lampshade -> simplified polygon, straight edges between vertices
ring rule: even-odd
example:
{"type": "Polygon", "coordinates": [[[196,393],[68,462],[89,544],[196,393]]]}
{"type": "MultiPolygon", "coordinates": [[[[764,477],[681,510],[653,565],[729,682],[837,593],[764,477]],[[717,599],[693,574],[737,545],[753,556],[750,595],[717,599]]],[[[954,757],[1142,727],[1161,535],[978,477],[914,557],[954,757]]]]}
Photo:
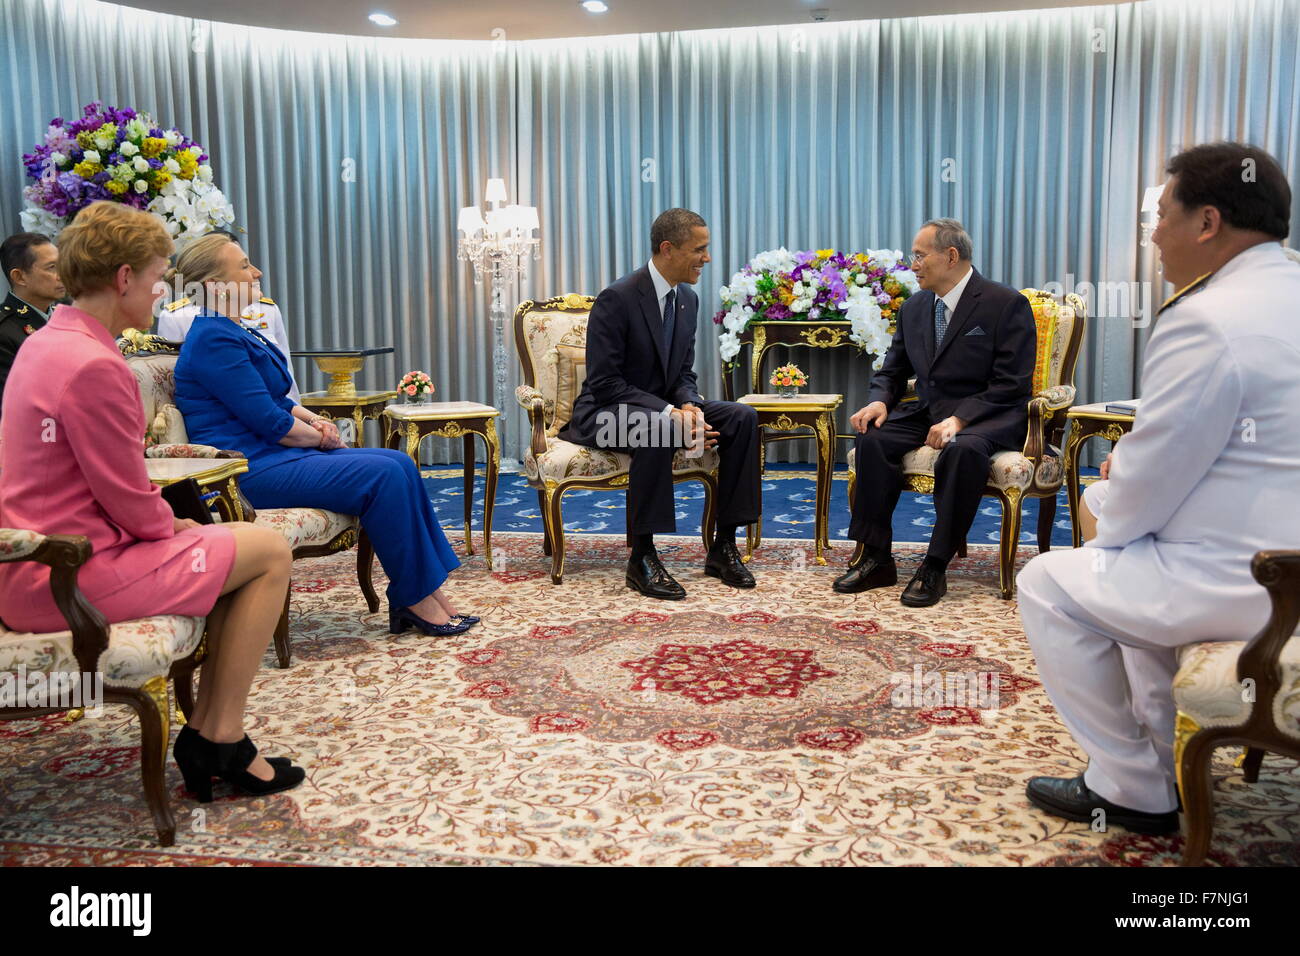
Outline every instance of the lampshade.
{"type": "Polygon", "coordinates": [[[523,232],[529,235],[532,231],[540,228],[538,213],[537,207],[527,206],[520,206],[520,227],[523,232]]]}
{"type": "Polygon", "coordinates": [[[488,179],[485,197],[486,203],[499,202],[505,202],[507,197],[504,180],[499,178],[488,179]]]}
{"type": "Polygon", "coordinates": [[[486,232],[491,235],[500,235],[510,230],[510,218],[509,207],[489,210],[486,220],[486,232]]]}
{"type": "Polygon", "coordinates": [[[465,207],[460,210],[458,218],[458,229],[466,235],[470,235],[485,228],[483,217],[478,207],[465,207]]]}

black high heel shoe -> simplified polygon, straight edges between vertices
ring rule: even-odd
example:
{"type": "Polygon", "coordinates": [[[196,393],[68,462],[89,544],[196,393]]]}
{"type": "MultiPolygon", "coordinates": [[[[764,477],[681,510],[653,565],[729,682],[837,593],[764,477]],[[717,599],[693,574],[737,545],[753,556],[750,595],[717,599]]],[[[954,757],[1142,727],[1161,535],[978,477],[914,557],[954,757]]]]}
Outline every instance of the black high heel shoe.
{"type": "Polygon", "coordinates": [[[389,618],[390,633],[395,634],[402,633],[412,626],[427,635],[438,636],[449,636],[463,633],[471,627],[473,623],[462,620],[456,624],[457,618],[452,618],[448,624],[443,625],[435,624],[424,619],[417,615],[408,608],[394,609],[390,607],[389,618]]]}
{"type": "Polygon", "coordinates": [[[257,750],[246,734],[240,742],[221,744],[206,739],[187,725],[178,733],[173,754],[182,774],[187,790],[195,793],[200,803],[212,802],[212,777],[217,776],[234,784],[246,793],[252,795],[264,795],[292,788],[305,780],[305,770],[292,764],[287,758],[268,758],[267,762],[273,767],[275,774],[271,780],[262,780],[246,771],[257,755],[257,750]]]}

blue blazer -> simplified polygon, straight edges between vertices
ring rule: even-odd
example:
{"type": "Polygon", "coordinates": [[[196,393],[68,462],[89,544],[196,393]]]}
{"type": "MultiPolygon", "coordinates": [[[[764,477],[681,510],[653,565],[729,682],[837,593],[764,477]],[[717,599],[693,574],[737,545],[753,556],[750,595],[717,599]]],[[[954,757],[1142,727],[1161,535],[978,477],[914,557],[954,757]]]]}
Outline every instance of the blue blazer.
{"type": "Polygon", "coordinates": [[[191,441],[242,452],[252,466],[264,467],[323,453],[319,449],[286,447],[278,443],[290,430],[295,419],[291,413],[294,403],[287,396],[293,382],[280,349],[258,332],[246,328],[225,317],[209,313],[199,313],[183,343],[175,369],[175,398],[191,441]]]}

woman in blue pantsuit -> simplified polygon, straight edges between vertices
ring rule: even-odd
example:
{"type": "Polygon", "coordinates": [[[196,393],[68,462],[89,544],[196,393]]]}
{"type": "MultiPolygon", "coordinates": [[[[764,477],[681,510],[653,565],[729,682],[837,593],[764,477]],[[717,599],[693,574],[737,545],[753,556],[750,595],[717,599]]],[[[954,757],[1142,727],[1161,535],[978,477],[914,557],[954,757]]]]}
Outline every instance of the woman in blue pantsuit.
{"type": "Polygon", "coordinates": [[[464,632],[479,619],[457,613],[441,586],[460,563],[443,534],[415,463],[406,455],[395,450],[346,447],[332,422],[297,405],[286,396],[293,383],[281,352],[274,344],[238,321],[245,308],[261,296],[256,281],[260,274],[237,243],[215,234],[195,241],[179,256],[171,278],[196,291],[202,289],[203,306],[181,349],[175,372],[175,397],[192,441],[243,451],[250,465],[240,487],[255,508],[316,507],[358,516],[389,579],[390,630],[397,634],[413,625],[428,634],[452,634],[464,632]]]}

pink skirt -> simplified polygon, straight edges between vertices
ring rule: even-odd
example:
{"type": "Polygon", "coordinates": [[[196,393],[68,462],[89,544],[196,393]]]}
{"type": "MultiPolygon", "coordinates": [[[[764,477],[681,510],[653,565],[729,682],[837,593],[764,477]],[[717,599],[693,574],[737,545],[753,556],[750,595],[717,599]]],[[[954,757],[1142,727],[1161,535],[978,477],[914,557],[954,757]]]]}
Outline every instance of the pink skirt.
{"type": "MultiPolygon", "coordinates": [[[[235,541],[229,530],[217,524],[184,530],[168,539],[135,542],[92,555],[78,573],[78,589],[112,623],[163,615],[204,617],[211,611],[228,579],[235,559],[235,541]]],[[[31,562],[0,564],[0,617],[11,630],[50,634],[70,629],[55,605],[49,582],[49,567],[31,562]]]]}

